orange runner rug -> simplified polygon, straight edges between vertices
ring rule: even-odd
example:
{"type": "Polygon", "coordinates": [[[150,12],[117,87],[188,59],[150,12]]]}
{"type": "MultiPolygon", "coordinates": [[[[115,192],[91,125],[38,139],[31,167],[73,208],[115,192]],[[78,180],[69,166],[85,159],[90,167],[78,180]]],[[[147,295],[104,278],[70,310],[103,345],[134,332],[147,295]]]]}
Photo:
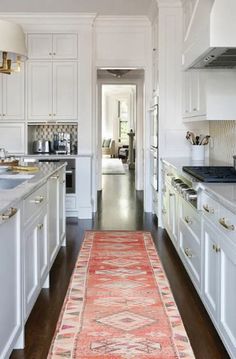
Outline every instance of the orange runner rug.
{"type": "Polygon", "coordinates": [[[53,341],[47,359],[75,358],[82,359],[150,359],[195,358],[192,350],[179,313],[172,295],[169,285],[158,256],[150,232],[109,231],[99,232],[87,231],[72,277],[57,326],[53,341]]]}

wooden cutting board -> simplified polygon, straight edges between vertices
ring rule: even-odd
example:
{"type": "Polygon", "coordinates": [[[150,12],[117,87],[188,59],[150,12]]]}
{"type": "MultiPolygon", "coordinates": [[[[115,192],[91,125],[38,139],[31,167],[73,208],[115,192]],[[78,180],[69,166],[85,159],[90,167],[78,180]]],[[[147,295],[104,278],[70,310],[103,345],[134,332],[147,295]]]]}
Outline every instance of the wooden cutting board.
{"type": "Polygon", "coordinates": [[[19,162],[18,160],[9,161],[1,160],[0,161],[0,166],[17,166],[19,162]]]}
{"type": "Polygon", "coordinates": [[[38,172],[39,170],[40,169],[36,166],[12,166],[12,170],[17,171],[21,171],[34,172],[38,172]]]}

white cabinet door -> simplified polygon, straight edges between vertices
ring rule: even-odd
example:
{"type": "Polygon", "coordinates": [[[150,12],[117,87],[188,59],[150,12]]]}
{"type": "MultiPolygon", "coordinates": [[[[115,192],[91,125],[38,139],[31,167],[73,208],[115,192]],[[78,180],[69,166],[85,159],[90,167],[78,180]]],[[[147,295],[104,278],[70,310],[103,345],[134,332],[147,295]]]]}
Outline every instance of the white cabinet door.
{"type": "Polygon", "coordinates": [[[48,120],[52,120],[53,116],[52,115],[52,62],[38,62],[29,62],[28,65],[28,120],[33,121],[48,120]]]}
{"type": "Polygon", "coordinates": [[[57,34],[45,34],[39,33],[41,34],[28,34],[28,55],[29,59],[77,59],[78,54],[77,53],[77,34],[63,34],[65,33],[57,34]]]}
{"type": "Polygon", "coordinates": [[[4,123],[0,123],[1,145],[1,147],[5,148],[9,153],[20,154],[24,154],[25,150],[25,124],[23,123],[18,123],[2,122],[4,123]]]}
{"type": "Polygon", "coordinates": [[[20,215],[18,210],[11,218],[1,221],[0,226],[0,261],[1,265],[0,278],[1,295],[0,296],[0,358],[9,358],[10,354],[19,335],[22,325],[21,307],[22,299],[22,269],[21,260],[22,256],[20,238],[20,215]]]}
{"type": "Polygon", "coordinates": [[[38,243],[39,263],[39,274],[41,285],[42,286],[43,285],[47,275],[48,271],[48,228],[47,215],[47,211],[46,207],[45,207],[43,212],[39,218],[37,227],[38,229],[38,243]]]}
{"type": "Polygon", "coordinates": [[[202,117],[202,119],[206,119],[206,88],[205,90],[206,84],[206,72],[198,70],[190,70],[183,73],[183,118],[185,118],[202,117]]]}
{"type": "Polygon", "coordinates": [[[218,316],[219,286],[219,254],[218,256],[216,250],[219,246],[218,239],[215,229],[211,226],[204,220],[203,231],[203,259],[204,257],[203,270],[204,275],[203,282],[203,299],[205,304],[213,317],[216,321],[218,316]]]}
{"type": "Polygon", "coordinates": [[[77,53],[77,34],[53,34],[53,59],[77,59],[78,54],[77,53]]]}
{"type": "Polygon", "coordinates": [[[3,82],[3,89],[2,110],[2,114],[3,120],[25,120],[24,111],[24,65],[22,62],[20,72],[2,76],[3,82]]]}
{"type": "Polygon", "coordinates": [[[59,232],[60,244],[61,242],[62,244],[66,237],[65,228],[65,196],[66,192],[65,187],[65,174],[64,170],[60,170],[59,179],[59,232]]]}
{"type": "Polygon", "coordinates": [[[233,359],[236,357],[236,305],[235,307],[236,299],[236,248],[234,243],[225,237],[221,236],[220,243],[220,275],[218,279],[220,282],[220,297],[219,320],[219,325],[220,331],[223,335],[230,350],[233,359]]]}
{"type": "Polygon", "coordinates": [[[48,34],[47,33],[43,34],[28,34],[28,55],[29,59],[51,59],[52,57],[52,34],[48,34]]]}
{"type": "Polygon", "coordinates": [[[38,219],[36,218],[31,223],[24,231],[24,281],[25,285],[24,292],[24,317],[26,321],[35,302],[37,298],[40,289],[40,285],[38,271],[39,266],[38,259],[38,219]]]}
{"type": "Polygon", "coordinates": [[[59,228],[59,178],[58,174],[54,174],[56,175],[51,176],[48,181],[48,247],[49,263],[49,267],[51,267],[53,263],[58,251],[60,247],[59,228]]]}
{"type": "Polygon", "coordinates": [[[54,120],[77,120],[77,62],[54,62],[53,65],[53,116],[54,120]]]}

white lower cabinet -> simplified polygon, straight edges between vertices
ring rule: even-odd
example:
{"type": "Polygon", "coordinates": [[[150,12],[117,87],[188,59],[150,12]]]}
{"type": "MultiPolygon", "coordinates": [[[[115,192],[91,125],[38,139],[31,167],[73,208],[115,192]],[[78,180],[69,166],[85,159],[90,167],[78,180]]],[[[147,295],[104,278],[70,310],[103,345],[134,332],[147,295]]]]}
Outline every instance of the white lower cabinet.
{"type": "Polygon", "coordinates": [[[65,240],[65,174],[64,170],[62,170],[50,177],[48,181],[48,208],[49,212],[48,233],[48,241],[49,263],[49,267],[51,267],[59,250],[61,246],[65,240]]]}
{"type": "Polygon", "coordinates": [[[24,317],[26,322],[29,315],[36,300],[47,275],[48,269],[47,241],[47,222],[47,204],[45,203],[31,219],[27,225],[24,230],[24,290],[24,317]]]}
{"type": "Polygon", "coordinates": [[[218,330],[221,335],[222,339],[232,358],[236,358],[236,309],[235,305],[236,299],[236,244],[226,236],[212,224],[205,219],[204,220],[203,228],[204,246],[204,275],[203,298],[205,304],[218,330]]]}
{"type": "Polygon", "coordinates": [[[22,280],[21,269],[22,265],[21,240],[20,211],[18,207],[12,208],[5,212],[0,214],[0,262],[1,266],[0,277],[0,285],[1,289],[0,302],[0,358],[5,359],[9,358],[11,352],[14,347],[23,327],[22,322],[22,280]]]}

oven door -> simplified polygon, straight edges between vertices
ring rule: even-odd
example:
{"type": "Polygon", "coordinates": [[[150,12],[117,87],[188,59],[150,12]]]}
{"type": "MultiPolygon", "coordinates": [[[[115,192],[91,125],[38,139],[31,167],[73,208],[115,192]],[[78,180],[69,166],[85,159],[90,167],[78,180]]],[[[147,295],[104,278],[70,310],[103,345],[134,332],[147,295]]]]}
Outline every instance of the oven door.
{"type": "Polygon", "coordinates": [[[157,149],[158,145],[158,105],[156,105],[151,109],[150,114],[150,120],[151,142],[151,146],[156,147],[157,149]]]}
{"type": "Polygon", "coordinates": [[[66,193],[69,194],[75,194],[76,190],[75,180],[76,178],[75,164],[75,160],[73,159],[69,159],[67,160],[66,173],[66,193]]]}
{"type": "Polygon", "coordinates": [[[158,149],[154,147],[152,147],[150,151],[150,155],[151,173],[151,183],[153,187],[157,192],[158,190],[158,149]]]}

